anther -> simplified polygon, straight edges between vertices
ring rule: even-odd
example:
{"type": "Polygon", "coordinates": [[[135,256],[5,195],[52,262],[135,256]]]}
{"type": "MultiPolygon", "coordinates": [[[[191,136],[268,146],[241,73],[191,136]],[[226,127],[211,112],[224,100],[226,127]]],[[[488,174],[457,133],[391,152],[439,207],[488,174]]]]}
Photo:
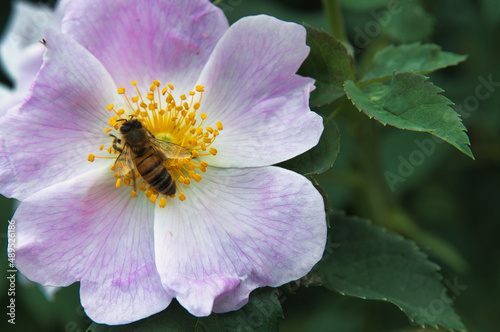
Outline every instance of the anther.
{"type": "Polygon", "coordinates": [[[158,197],[154,194],[151,194],[150,198],[149,196],[149,199],[151,203],[155,203],[157,198],[158,197]]]}
{"type": "Polygon", "coordinates": [[[93,162],[95,159],[95,154],[94,156],[91,152],[91,155],[90,153],[87,159],[89,162],[93,162]]]}
{"type": "Polygon", "coordinates": [[[159,206],[160,208],[164,208],[166,205],[166,201],[167,201],[165,197],[163,197],[160,199],[159,206]]]}
{"type": "Polygon", "coordinates": [[[126,91],[124,87],[119,88],[117,90],[118,94],[124,94],[125,92],[126,91]]]}

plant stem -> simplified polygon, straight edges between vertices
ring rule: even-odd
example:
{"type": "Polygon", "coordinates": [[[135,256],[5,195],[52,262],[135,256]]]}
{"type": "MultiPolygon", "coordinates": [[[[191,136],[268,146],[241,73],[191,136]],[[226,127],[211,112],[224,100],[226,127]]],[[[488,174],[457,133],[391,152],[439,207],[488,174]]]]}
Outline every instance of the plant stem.
{"type": "Polygon", "coordinates": [[[327,16],[332,35],[338,39],[343,42],[347,42],[345,31],[343,18],[340,4],[338,0],[322,0],[323,6],[327,16]]]}

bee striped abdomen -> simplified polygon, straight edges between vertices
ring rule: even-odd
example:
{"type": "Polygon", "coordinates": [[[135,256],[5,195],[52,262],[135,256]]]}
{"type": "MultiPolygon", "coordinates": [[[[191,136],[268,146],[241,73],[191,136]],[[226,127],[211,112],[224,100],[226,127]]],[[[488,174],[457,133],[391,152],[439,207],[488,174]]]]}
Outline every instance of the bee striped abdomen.
{"type": "Polygon", "coordinates": [[[176,190],[175,183],[172,178],[172,177],[163,163],[163,160],[158,156],[154,153],[150,152],[145,155],[137,158],[136,161],[136,166],[139,173],[142,177],[150,186],[161,194],[167,195],[171,195],[175,194],[176,190]]]}

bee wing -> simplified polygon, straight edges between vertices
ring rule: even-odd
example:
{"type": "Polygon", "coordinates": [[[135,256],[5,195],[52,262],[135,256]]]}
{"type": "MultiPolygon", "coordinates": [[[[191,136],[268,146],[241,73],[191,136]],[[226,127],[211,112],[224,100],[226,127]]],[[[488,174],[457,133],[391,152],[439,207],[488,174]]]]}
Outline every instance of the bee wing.
{"type": "Polygon", "coordinates": [[[122,176],[124,176],[130,172],[133,168],[133,163],[132,152],[129,145],[125,143],[123,150],[118,157],[115,162],[114,167],[115,174],[122,176]]]}
{"type": "Polygon", "coordinates": [[[151,138],[151,141],[156,151],[165,159],[182,159],[187,158],[191,156],[191,152],[183,147],[174,143],[154,138],[151,138]]]}

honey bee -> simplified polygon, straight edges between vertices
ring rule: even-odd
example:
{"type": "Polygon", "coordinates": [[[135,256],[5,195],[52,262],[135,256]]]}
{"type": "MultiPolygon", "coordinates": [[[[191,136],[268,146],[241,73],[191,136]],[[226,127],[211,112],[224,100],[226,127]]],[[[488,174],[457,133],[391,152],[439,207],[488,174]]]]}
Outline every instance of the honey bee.
{"type": "Polygon", "coordinates": [[[164,163],[167,159],[182,159],[190,157],[191,153],[182,146],[166,141],[155,138],[148,129],[146,129],[138,119],[131,116],[128,120],[123,119],[117,121],[124,121],[119,130],[122,138],[120,139],[113,135],[113,148],[120,153],[115,163],[114,168],[115,173],[121,177],[132,171],[133,179],[134,189],[136,192],[135,170],[144,180],[144,181],[160,194],[168,195],[172,195],[176,193],[176,187],[171,175],[164,163]]]}

